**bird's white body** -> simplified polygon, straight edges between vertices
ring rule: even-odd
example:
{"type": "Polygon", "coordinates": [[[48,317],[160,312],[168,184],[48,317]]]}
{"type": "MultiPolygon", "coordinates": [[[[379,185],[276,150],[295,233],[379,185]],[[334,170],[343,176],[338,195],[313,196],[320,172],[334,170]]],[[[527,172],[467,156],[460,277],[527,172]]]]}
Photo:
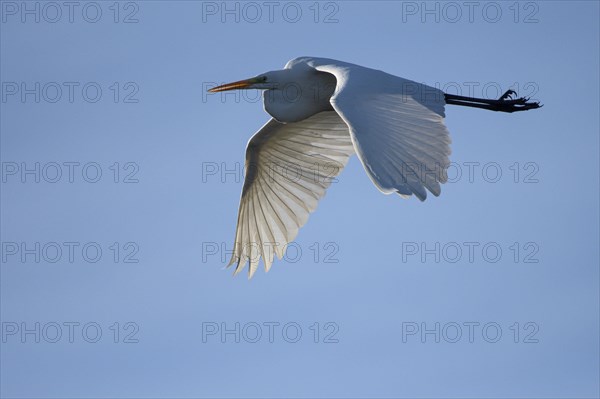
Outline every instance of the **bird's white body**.
{"type": "Polygon", "coordinates": [[[267,72],[263,75],[277,83],[255,84],[256,88],[266,88],[263,94],[264,110],[278,121],[283,123],[300,121],[320,112],[333,109],[331,105],[331,99],[334,94],[339,81],[345,82],[352,80],[352,90],[362,96],[378,96],[382,94],[400,94],[413,97],[426,106],[437,104],[435,112],[441,112],[443,117],[444,94],[441,90],[370,68],[331,59],[308,57],[299,57],[288,62],[282,70],[267,72]]]}
{"type": "Polygon", "coordinates": [[[339,174],[352,154],[356,153],[375,186],[385,194],[396,193],[404,197],[414,195],[424,201],[428,191],[437,196],[440,192],[440,183],[445,183],[450,151],[450,136],[444,124],[444,93],[434,88],[376,70],[325,58],[301,57],[289,61],[283,70],[268,72],[255,78],[218,87],[215,91],[239,88],[264,89],[264,108],[273,118],[249,140],[246,155],[246,176],[241,198],[233,254],[230,264],[237,263],[236,274],[249,261],[249,277],[253,275],[262,256],[267,271],[270,267],[275,254],[282,258],[287,244],[293,240],[335,176],[339,174]]]}
{"type": "Polygon", "coordinates": [[[428,191],[437,196],[441,193],[440,184],[447,182],[446,170],[449,164],[450,138],[444,122],[446,104],[450,104],[511,113],[542,107],[538,102],[530,102],[528,98],[512,98],[516,93],[510,89],[497,100],[450,95],[435,88],[377,70],[326,58],[302,57],[289,61],[283,70],[271,71],[250,79],[225,84],[208,90],[212,92],[239,89],[264,89],[264,109],[273,117],[249,141],[246,152],[246,175],[240,202],[234,249],[230,264],[237,263],[236,274],[249,262],[249,277],[253,276],[261,257],[268,272],[276,253],[279,259],[323,196],[332,179],[339,174],[352,154],[356,153],[373,184],[384,194],[396,193],[405,198],[414,195],[424,202],[428,191]]]}

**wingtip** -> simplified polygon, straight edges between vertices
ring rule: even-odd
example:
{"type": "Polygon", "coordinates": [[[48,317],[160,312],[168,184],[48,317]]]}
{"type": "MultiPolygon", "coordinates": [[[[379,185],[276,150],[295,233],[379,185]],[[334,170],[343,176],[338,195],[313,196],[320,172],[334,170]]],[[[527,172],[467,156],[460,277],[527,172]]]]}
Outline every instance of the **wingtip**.
{"type": "Polygon", "coordinates": [[[239,263],[240,258],[234,255],[232,255],[229,262],[226,266],[226,268],[228,268],[233,265],[236,261],[239,263]]]}
{"type": "Polygon", "coordinates": [[[248,279],[249,282],[252,278],[254,274],[254,272],[249,270],[247,279],[248,279]]]}
{"type": "Polygon", "coordinates": [[[246,262],[241,263],[241,257],[239,257],[238,260],[236,267],[234,271],[233,276],[235,276],[239,273],[240,273],[243,268],[244,267],[246,262]]]}

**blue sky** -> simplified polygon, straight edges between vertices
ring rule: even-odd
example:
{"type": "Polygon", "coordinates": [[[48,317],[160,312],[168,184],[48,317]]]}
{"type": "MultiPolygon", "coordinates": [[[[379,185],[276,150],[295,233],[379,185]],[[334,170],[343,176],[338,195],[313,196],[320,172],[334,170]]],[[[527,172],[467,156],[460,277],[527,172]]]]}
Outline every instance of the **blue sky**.
{"type": "Polygon", "coordinates": [[[79,2],[72,6],[2,1],[1,46],[1,295],[1,397],[597,397],[599,393],[599,175],[599,7],[597,2],[435,2],[315,2],[232,3],[189,1],[79,2]],[[448,106],[446,122],[453,138],[450,177],[440,196],[424,202],[379,194],[354,156],[302,230],[283,261],[276,261],[268,275],[259,269],[252,281],[222,269],[232,245],[242,181],[240,176],[246,141],[268,119],[255,93],[206,95],[206,87],[280,68],[290,59],[301,55],[323,56],[367,66],[465,95],[495,97],[511,87],[544,103],[543,109],[510,115],[448,106]]]}

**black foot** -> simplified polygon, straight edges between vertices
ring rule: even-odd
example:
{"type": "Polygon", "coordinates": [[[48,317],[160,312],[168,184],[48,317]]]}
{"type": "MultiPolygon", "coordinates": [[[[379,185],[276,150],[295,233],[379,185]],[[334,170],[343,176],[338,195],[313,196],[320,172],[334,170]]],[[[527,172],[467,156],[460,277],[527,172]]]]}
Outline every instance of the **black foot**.
{"type": "Polygon", "coordinates": [[[502,112],[508,112],[510,113],[520,111],[527,111],[525,110],[540,108],[542,105],[539,104],[539,102],[529,102],[530,98],[523,98],[525,97],[516,98],[517,93],[513,90],[507,90],[493,105],[496,107],[491,109],[502,112]],[[513,100],[513,96],[515,97],[513,100]]]}

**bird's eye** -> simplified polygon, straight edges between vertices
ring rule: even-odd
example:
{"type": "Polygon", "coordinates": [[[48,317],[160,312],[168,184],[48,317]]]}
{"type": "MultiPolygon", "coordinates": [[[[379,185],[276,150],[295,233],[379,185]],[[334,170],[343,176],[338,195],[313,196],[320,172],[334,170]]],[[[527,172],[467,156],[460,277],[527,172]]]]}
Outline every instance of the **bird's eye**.
{"type": "Polygon", "coordinates": [[[265,76],[264,76],[260,79],[264,82],[266,82],[267,81],[267,77],[265,76]]]}

